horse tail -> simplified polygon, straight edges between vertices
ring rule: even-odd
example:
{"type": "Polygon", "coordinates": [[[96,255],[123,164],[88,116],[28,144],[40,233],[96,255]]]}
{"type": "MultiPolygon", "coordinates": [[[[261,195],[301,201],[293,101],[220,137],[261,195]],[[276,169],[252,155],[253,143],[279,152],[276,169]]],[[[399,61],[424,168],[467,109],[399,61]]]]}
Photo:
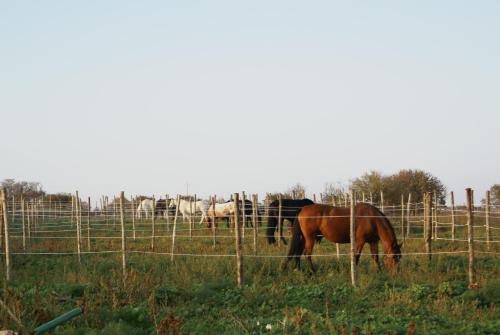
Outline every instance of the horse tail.
{"type": "Polygon", "coordinates": [[[267,226],[267,236],[268,244],[274,244],[276,243],[275,232],[277,228],[278,223],[277,216],[273,215],[272,211],[269,211],[268,221],[267,226]]]}
{"type": "Polygon", "coordinates": [[[297,269],[300,265],[300,258],[304,250],[305,246],[305,240],[301,230],[298,217],[296,217],[292,224],[292,236],[289,250],[286,263],[295,258],[295,262],[297,269]]]}

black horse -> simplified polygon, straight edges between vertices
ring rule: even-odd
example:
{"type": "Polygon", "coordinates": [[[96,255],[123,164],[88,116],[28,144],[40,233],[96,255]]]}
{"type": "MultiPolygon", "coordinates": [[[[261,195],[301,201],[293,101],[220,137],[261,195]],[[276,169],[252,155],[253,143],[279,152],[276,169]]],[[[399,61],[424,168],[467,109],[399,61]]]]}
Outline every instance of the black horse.
{"type": "MultiPolygon", "coordinates": [[[[247,227],[253,227],[252,222],[252,201],[245,199],[244,213],[247,227]]],[[[241,198],[239,202],[239,207],[240,213],[243,212],[243,202],[241,198]]],[[[234,200],[228,200],[230,201],[226,201],[226,203],[232,202],[234,200]]],[[[259,217],[259,213],[257,210],[257,214],[259,217]]],[[[229,221],[228,223],[228,228],[229,226],[229,221]]]]}
{"type": "MultiPolygon", "coordinates": [[[[287,243],[283,236],[283,221],[286,219],[293,222],[300,211],[303,207],[308,205],[315,204],[312,200],[306,198],[304,199],[282,199],[281,219],[281,223],[280,225],[282,228],[279,233],[281,239],[286,246],[287,243]]],[[[274,200],[269,206],[268,220],[267,233],[267,239],[269,244],[276,244],[275,232],[278,228],[279,204],[279,200],[274,200]]]]}
{"type": "MultiPolygon", "coordinates": [[[[167,203],[166,199],[158,199],[155,203],[155,216],[160,217],[164,216],[167,209],[167,203]]],[[[169,213],[169,216],[174,216],[175,214],[175,206],[170,206],[168,209],[169,213]]],[[[170,200],[169,204],[171,205],[173,201],[175,204],[175,199],[168,199],[170,200]]]]}

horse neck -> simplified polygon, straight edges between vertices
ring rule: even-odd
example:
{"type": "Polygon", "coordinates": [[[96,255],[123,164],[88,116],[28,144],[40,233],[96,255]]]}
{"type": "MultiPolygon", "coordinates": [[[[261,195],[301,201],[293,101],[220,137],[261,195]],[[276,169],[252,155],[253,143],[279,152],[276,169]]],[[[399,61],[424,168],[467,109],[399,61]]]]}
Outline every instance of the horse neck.
{"type": "Polygon", "coordinates": [[[388,221],[386,217],[380,217],[377,221],[377,229],[382,245],[383,245],[384,253],[388,254],[389,253],[393,253],[394,247],[395,242],[396,244],[396,237],[394,232],[388,221]]]}

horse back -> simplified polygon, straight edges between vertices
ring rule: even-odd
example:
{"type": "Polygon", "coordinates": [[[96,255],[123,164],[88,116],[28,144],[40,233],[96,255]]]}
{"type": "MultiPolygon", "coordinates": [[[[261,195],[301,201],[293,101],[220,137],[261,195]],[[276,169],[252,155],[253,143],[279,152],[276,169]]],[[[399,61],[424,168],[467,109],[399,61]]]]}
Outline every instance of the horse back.
{"type": "MultiPolygon", "coordinates": [[[[315,235],[320,234],[330,241],[336,243],[350,243],[350,208],[316,204],[303,207],[297,218],[304,235],[311,235],[311,239],[315,235]]],[[[356,240],[369,242],[378,240],[379,238],[377,231],[377,222],[385,219],[378,211],[374,210],[373,206],[362,204],[358,204],[355,209],[356,235],[356,240]]]]}
{"type": "Polygon", "coordinates": [[[323,235],[328,240],[335,243],[348,243],[349,239],[349,218],[344,217],[349,214],[347,209],[320,204],[314,204],[303,207],[298,216],[298,223],[306,239],[312,239],[316,237],[316,235],[323,235]]]}

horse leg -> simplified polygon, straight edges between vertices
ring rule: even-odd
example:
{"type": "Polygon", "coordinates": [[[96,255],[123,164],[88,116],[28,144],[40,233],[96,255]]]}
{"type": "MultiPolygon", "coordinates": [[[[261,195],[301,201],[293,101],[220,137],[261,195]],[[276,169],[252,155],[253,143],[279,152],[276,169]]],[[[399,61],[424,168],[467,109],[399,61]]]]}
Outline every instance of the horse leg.
{"type": "Polygon", "coordinates": [[[381,272],[381,266],[379,261],[378,252],[378,244],[377,242],[374,242],[370,243],[371,256],[372,260],[376,263],[378,272],[381,272]]]}
{"type": "Polygon", "coordinates": [[[360,243],[356,243],[355,258],[356,267],[358,265],[360,256],[365,243],[365,241],[360,241],[360,243]]]}
{"type": "Polygon", "coordinates": [[[283,230],[283,225],[285,221],[286,220],[282,218],[281,220],[281,224],[279,226],[279,232],[280,238],[284,245],[287,245],[287,242],[285,238],[284,239],[283,230]]]}
{"type": "Polygon", "coordinates": [[[309,236],[304,236],[305,242],[305,247],[304,245],[305,251],[304,253],[308,263],[310,271],[314,274],[315,270],[312,261],[312,257],[311,257],[315,239],[314,240],[314,235],[311,239],[309,236]]]}
{"type": "Polygon", "coordinates": [[[304,243],[304,239],[301,239],[297,249],[292,250],[292,245],[289,251],[288,256],[283,263],[282,268],[282,270],[286,270],[288,264],[292,258],[294,258],[293,259],[295,263],[295,269],[300,270],[300,259],[302,255],[304,252],[305,245],[304,243]]]}
{"type": "Polygon", "coordinates": [[[301,239],[298,252],[297,253],[295,260],[295,268],[298,270],[300,270],[300,258],[304,252],[305,247],[305,243],[304,239],[301,239]]]}

